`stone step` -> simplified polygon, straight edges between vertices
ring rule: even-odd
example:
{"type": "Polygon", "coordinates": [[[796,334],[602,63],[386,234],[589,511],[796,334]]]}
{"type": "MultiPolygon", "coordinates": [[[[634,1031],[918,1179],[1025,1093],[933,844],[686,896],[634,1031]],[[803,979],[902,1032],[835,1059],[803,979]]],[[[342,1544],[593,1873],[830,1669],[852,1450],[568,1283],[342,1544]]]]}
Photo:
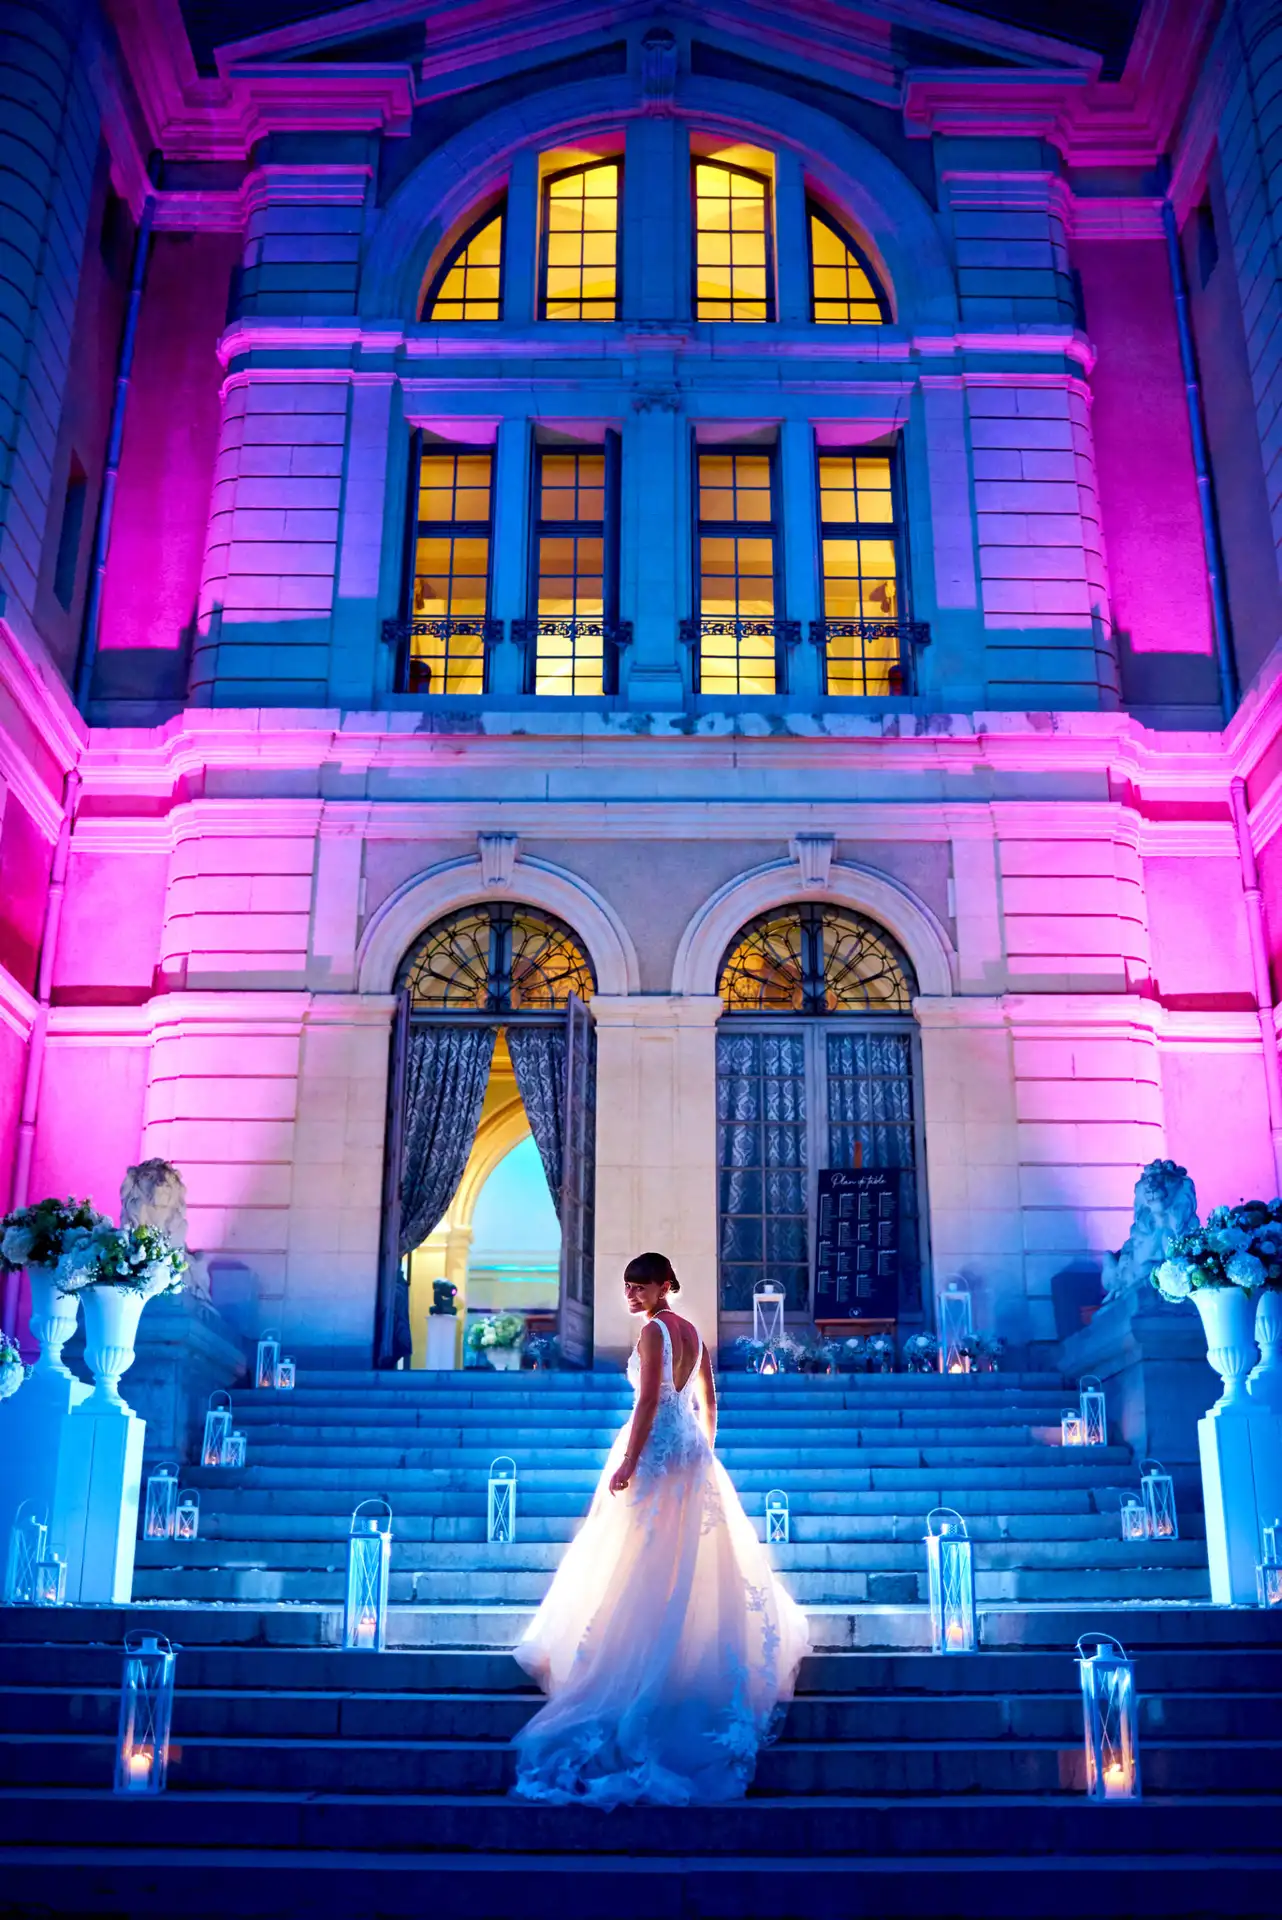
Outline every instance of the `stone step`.
{"type": "MultiPolygon", "coordinates": [[[[827,1445],[778,1447],[763,1441],[719,1443],[717,1454],[729,1471],[767,1469],[776,1473],[887,1467],[991,1467],[1017,1480],[1022,1469],[1037,1468],[1118,1472],[1131,1466],[1130,1450],[1121,1446],[1063,1449],[1040,1443],[1015,1444],[979,1439],[928,1446],[883,1441],[867,1442],[852,1434],[835,1434],[827,1445]]],[[[365,1472],[420,1467],[428,1447],[420,1440],[405,1446],[377,1444],[358,1431],[339,1444],[329,1441],[309,1444],[299,1437],[259,1442],[252,1457],[253,1466],[278,1470],[293,1468],[324,1475],[327,1469],[365,1472]]],[[[603,1467],[614,1434],[583,1444],[530,1430],[522,1444],[511,1434],[502,1450],[515,1457],[519,1471],[603,1467]]],[[[487,1472],[495,1456],[493,1446],[478,1446],[447,1437],[440,1444],[455,1468],[487,1472]]]]}
{"type": "MultiPolygon", "coordinates": [[[[966,1518],[1011,1516],[1029,1520],[1053,1517],[1108,1519],[1109,1529],[1118,1528],[1118,1500],[1113,1497],[1097,1507],[1090,1485],[1082,1487],[971,1489],[967,1494],[966,1518]]],[[[245,1484],[243,1475],[232,1476],[215,1470],[189,1469],[183,1483],[202,1487],[201,1527],[211,1515],[280,1515],[283,1503],[279,1491],[245,1484]]],[[[486,1478],[470,1475],[457,1488],[399,1490],[395,1508],[396,1523],[404,1516],[445,1517],[486,1512],[486,1478]]],[[[586,1488],[520,1483],[519,1506],[522,1515],[565,1515],[581,1519],[597,1479],[588,1475],[586,1488]]],[[[339,1490],[300,1485],[289,1492],[288,1513],[303,1518],[322,1515],[339,1519],[346,1533],[358,1488],[346,1486],[339,1490]]],[[[935,1501],[928,1496],[872,1490],[858,1493],[859,1517],[891,1516],[921,1522],[935,1501]]],[[[799,1491],[792,1482],[788,1489],[794,1513],[851,1517],[850,1495],[829,1489],[799,1491]]],[[[763,1514],[766,1484],[753,1488],[738,1487],[746,1511],[759,1517],[763,1514]]]]}
{"type": "MultiPolygon", "coordinates": [[[[465,1448],[487,1452],[559,1448],[608,1450],[625,1422],[532,1424],[528,1413],[520,1424],[489,1421],[469,1425],[443,1420],[354,1424],[340,1418],[329,1422],[239,1422],[256,1455],[263,1449],[306,1447],[329,1453],[388,1449],[422,1451],[434,1447],[465,1448]]],[[[1022,1422],[871,1423],[854,1416],[792,1427],[754,1422],[718,1424],[717,1452],[724,1457],[746,1448],[767,1449],[779,1456],[860,1448],[976,1447],[1011,1452],[1060,1446],[1060,1428],[1022,1422]]]]}
{"type": "MultiPolygon", "coordinates": [[[[346,1391],[391,1396],[406,1392],[445,1390],[498,1393],[524,1391],[547,1396],[565,1393],[629,1391],[622,1366],[616,1374],[605,1369],[582,1372],[568,1370],[498,1370],[487,1366],[434,1373],[428,1371],[325,1368],[303,1369],[293,1393],[346,1391]]],[[[1077,1395],[1078,1381],[1048,1370],[998,1370],[968,1374],[889,1372],[827,1375],[787,1373],[766,1377],[731,1368],[717,1367],[717,1379],[728,1394],[835,1393],[847,1391],[981,1393],[996,1389],[1026,1389],[1077,1395]]],[[[271,1390],[240,1389],[238,1397],[259,1394],[284,1399],[291,1396],[271,1390]]]]}
{"type": "MultiPolygon", "coordinates": [[[[1122,1482],[1127,1461],[1098,1460],[1104,1449],[1091,1449],[1097,1464],[1065,1460],[1048,1449],[1041,1457],[1042,1464],[1009,1468],[934,1460],[915,1466],[789,1467],[787,1484],[798,1491],[903,1492],[930,1496],[931,1504],[942,1504],[935,1488],[1057,1492],[1062,1488],[1095,1488],[1122,1482]]],[[[474,1488],[488,1473],[488,1456],[483,1466],[417,1467],[380,1464],[376,1466],[302,1462],[293,1466],[248,1464],[243,1468],[192,1468],[187,1477],[195,1487],[293,1489],[297,1487],[353,1495],[355,1501],[388,1487],[409,1492],[474,1488]]],[[[553,1467],[517,1463],[520,1484],[580,1490],[588,1496],[599,1480],[601,1462],[553,1467]]],[[[780,1466],[736,1466],[732,1477],[740,1491],[766,1491],[780,1484],[780,1466]]]]}

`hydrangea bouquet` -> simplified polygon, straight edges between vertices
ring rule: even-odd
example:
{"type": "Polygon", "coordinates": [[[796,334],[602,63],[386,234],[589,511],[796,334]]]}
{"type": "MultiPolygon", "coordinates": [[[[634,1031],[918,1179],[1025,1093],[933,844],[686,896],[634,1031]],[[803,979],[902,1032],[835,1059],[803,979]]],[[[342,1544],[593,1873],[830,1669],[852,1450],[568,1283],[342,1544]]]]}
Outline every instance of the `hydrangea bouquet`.
{"type": "Polygon", "coordinates": [[[0,1401],[5,1400],[18,1390],[27,1376],[27,1371],[18,1348],[7,1335],[0,1333],[0,1401]]]}
{"type": "Polygon", "coordinates": [[[31,1267],[50,1268],[56,1267],[72,1237],[87,1234],[108,1223],[87,1201],[49,1199],[15,1209],[0,1219],[0,1272],[11,1272],[31,1267]]]}
{"type": "Polygon", "coordinates": [[[56,1276],[60,1293],[77,1294],[90,1287],[111,1286],[142,1295],[145,1301],[162,1294],[181,1290],[183,1277],[189,1263],[186,1250],[173,1244],[161,1230],[149,1224],[116,1227],[101,1221],[90,1229],[77,1229],[68,1234],[56,1276]]]}
{"type": "Polygon", "coordinates": [[[1153,1270],[1153,1284],[1167,1301],[1177,1302],[1204,1288],[1237,1287],[1251,1293],[1265,1287],[1282,1288],[1282,1200],[1267,1202],[1253,1200],[1234,1207],[1215,1208],[1204,1226],[1167,1240],[1164,1260],[1153,1270]]]}
{"type": "Polygon", "coordinates": [[[922,1331],[911,1335],[903,1342],[902,1357],[907,1371],[920,1373],[935,1372],[938,1366],[939,1342],[937,1335],[930,1331],[922,1331]]]}
{"type": "Polygon", "coordinates": [[[500,1313],[472,1323],[466,1333],[466,1344],[474,1353],[494,1348],[508,1348],[517,1346],[524,1340],[526,1324],[523,1316],[513,1313],[500,1313]]]}

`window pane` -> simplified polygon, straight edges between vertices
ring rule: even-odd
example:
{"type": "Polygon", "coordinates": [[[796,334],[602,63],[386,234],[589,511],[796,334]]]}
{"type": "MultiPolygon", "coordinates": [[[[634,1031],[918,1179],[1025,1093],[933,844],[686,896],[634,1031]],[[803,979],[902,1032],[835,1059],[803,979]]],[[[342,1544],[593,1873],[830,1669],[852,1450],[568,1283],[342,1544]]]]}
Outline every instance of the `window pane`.
{"type": "Polygon", "coordinates": [[[504,229],[504,213],[501,208],[472,235],[451,262],[441,282],[427,318],[433,321],[455,320],[478,321],[500,319],[500,274],[504,229]]]}
{"type": "Polygon", "coordinates": [[[809,213],[811,256],[811,277],[812,317],[817,323],[851,325],[880,324],[884,316],[879,296],[851,241],[841,234],[812,206],[809,213]]]}
{"type": "Polygon", "coordinates": [[[617,271],[620,168],[617,162],[595,163],[544,182],[544,257],[541,311],[545,318],[566,320],[613,319],[617,316],[618,275],[617,271]]]}
{"type": "Polygon", "coordinates": [[[773,317],[768,276],[770,228],[770,184],[764,177],[700,160],[694,165],[696,315],[705,320],[763,321],[773,317]]]}

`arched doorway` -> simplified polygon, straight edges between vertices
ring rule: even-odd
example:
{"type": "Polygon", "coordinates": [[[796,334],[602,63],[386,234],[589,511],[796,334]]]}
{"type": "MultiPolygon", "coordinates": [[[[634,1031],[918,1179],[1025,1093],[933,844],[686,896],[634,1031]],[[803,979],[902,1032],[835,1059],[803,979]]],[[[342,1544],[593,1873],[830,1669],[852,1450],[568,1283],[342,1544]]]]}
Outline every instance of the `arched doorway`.
{"type": "Polygon", "coordinates": [[[753,1287],[763,1280],[782,1284],[790,1316],[918,1320],[922,1312],[924,1193],[917,1029],[910,1010],[917,985],[910,960],[892,935],[862,914],[836,904],[808,901],[763,911],[740,929],[724,953],[717,977],[724,1010],[716,1031],[719,1293],[723,1327],[751,1314],[753,1287]],[[845,1274],[839,1297],[849,1312],[837,1312],[836,1269],[845,1274]],[[868,1175],[860,1180],[833,1180],[833,1173],[868,1175]],[[873,1208],[861,1235],[859,1212],[873,1208]]]}
{"type": "Polygon", "coordinates": [[[499,1046],[510,1069],[559,1215],[561,1234],[559,1333],[563,1357],[571,1364],[590,1364],[592,1323],[594,1080],[591,1018],[586,1007],[596,985],[591,963],[574,930],[548,912],[518,903],[487,901],[457,909],[429,927],[405,956],[398,973],[389,1102],[383,1239],[375,1349],[379,1365],[392,1366],[412,1354],[406,1260],[443,1220],[468,1168],[499,1046]]]}

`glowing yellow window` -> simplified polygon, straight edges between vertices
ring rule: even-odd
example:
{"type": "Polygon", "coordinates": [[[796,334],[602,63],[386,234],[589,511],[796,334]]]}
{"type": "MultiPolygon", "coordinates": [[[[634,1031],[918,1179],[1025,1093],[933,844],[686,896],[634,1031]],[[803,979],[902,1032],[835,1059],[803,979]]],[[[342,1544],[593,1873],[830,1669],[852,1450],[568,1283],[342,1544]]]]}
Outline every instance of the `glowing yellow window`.
{"type": "Polygon", "coordinates": [[[487,450],[448,450],[426,445],[420,453],[411,606],[412,623],[407,668],[407,690],[454,694],[475,694],[485,691],[485,621],[488,610],[491,539],[492,454],[487,450]]]}
{"type": "Polygon", "coordinates": [[[458,242],[438,274],[424,306],[424,317],[431,321],[498,321],[502,316],[502,278],[505,208],[485,214],[458,242]]]}
{"type": "Polygon", "coordinates": [[[884,453],[821,453],[818,462],[827,689],[830,694],[883,695],[896,690],[894,682],[901,669],[901,637],[894,627],[901,615],[898,557],[899,538],[891,457],[884,453]]]}
{"type": "Polygon", "coordinates": [[[695,247],[695,310],[698,320],[769,321],[775,318],[769,181],[762,175],[717,162],[697,158],[693,164],[695,247]]]}
{"type": "Polygon", "coordinates": [[[773,693],[778,683],[775,575],[776,571],[776,534],[770,454],[718,451],[700,452],[698,464],[698,683],[701,694],[747,695],[773,693]]]}
{"type": "Polygon", "coordinates": [[[542,318],[565,320],[614,320],[618,310],[618,246],[621,168],[617,161],[603,161],[559,173],[545,179],[543,195],[542,279],[540,309],[542,318]]]}
{"type": "Polygon", "coordinates": [[[810,238],[812,317],[818,323],[851,325],[880,324],[889,318],[888,306],[865,260],[853,240],[831,218],[810,201],[807,211],[810,238]]]}
{"type": "Polygon", "coordinates": [[[604,690],[605,652],[604,587],[605,515],[605,453],[540,448],[538,459],[538,509],[535,533],[536,571],[536,612],[532,686],[538,695],[601,695],[604,690]]]}

